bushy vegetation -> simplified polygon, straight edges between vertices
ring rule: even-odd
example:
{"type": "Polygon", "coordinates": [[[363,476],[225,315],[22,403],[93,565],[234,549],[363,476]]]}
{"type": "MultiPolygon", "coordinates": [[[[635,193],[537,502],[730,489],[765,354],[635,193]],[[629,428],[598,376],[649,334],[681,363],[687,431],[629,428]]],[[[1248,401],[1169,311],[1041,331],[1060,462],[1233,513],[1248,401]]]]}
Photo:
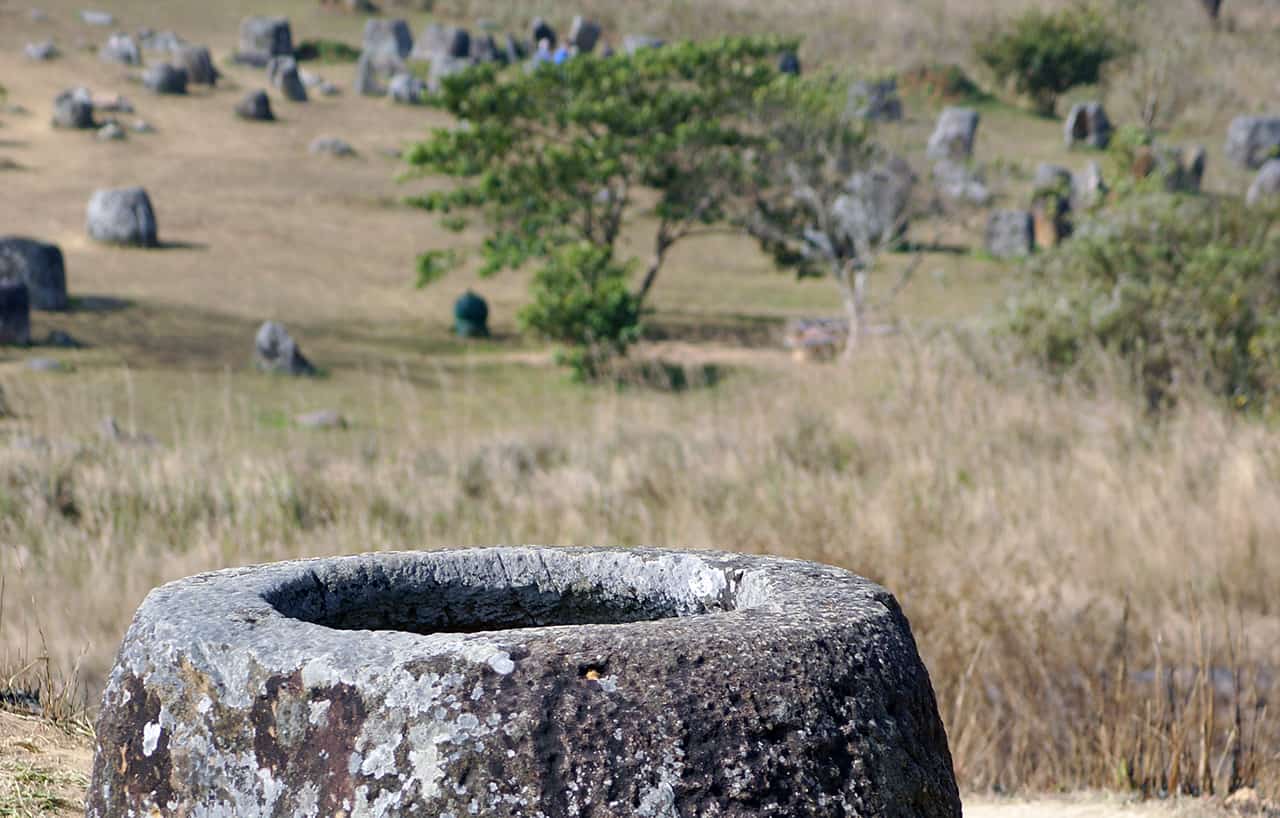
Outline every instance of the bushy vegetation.
{"type": "Polygon", "coordinates": [[[1101,11],[1090,6],[1077,5],[1050,13],[1035,8],[1014,19],[1006,28],[994,32],[976,47],[977,56],[1002,82],[1011,83],[1018,92],[1031,97],[1040,113],[1050,116],[1054,114],[1058,96],[1075,86],[1097,83],[1103,68],[1108,62],[1128,52],[1132,45],[1121,35],[1114,31],[1101,11]]]}
{"type": "Polygon", "coordinates": [[[1248,209],[1236,201],[1214,201],[1149,193],[1131,197],[1105,212],[1078,237],[1030,262],[1031,287],[1016,305],[1011,327],[1037,359],[1057,373],[1082,364],[1095,349],[1114,353],[1127,363],[1153,405],[1163,405],[1184,389],[1206,387],[1240,409],[1274,411],[1280,404],[1280,240],[1275,233],[1275,213],[1248,209]]]}
{"type": "Polygon", "coordinates": [[[302,40],[294,49],[294,57],[299,61],[316,61],[329,64],[354,63],[359,59],[360,49],[341,41],[324,38],[302,40]]]}

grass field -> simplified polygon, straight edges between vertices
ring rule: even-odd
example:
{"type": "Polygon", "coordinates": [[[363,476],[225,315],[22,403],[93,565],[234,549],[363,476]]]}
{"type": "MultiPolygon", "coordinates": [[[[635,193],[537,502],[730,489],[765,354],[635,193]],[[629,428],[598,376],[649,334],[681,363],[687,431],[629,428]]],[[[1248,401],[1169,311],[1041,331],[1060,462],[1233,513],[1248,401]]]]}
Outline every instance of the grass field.
{"type": "MultiPolygon", "coordinates": [[[[883,316],[901,330],[873,340],[850,366],[794,364],[776,342],[785,317],[839,313],[834,285],[782,276],[745,240],[718,237],[678,248],[655,293],[654,338],[637,355],[720,372],[715,382],[676,392],[645,385],[586,387],[570,383],[541,342],[519,336],[514,318],[528,282],[519,274],[481,281],[466,271],[422,291],[412,287],[415,254],[460,241],[399,201],[423,183],[397,185],[398,160],[388,154],[445,121],[441,114],[349,95],[292,105],[273,94],[279,123],[241,123],[230,112],[243,91],[266,85],[257,71],[227,65],[224,85],[183,98],[158,98],[83,48],[107,35],[78,21],[79,2],[43,0],[51,21],[31,22],[26,1],[0,0],[0,85],[30,114],[0,113],[0,154],[20,167],[0,172],[0,231],[58,242],[66,255],[73,310],[33,316],[35,336],[62,329],[87,344],[83,349],[0,350],[0,385],[14,416],[0,421],[0,679],[40,687],[50,710],[68,714],[92,704],[134,607],[154,585],[201,570],[309,555],[504,543],[646,544],[776,553],[839,564],[885,583],[903,601],[935,683],[963,788],[999,792],[1111,788],[1155,795],[1251,783],[1280,796],[1280,726],[1268,706],[1280,664],[1280,442],[1271,426],[1225,414],[1211,399],[1189,399],[1168,417],[1149,416],[1119,371],[1057,385],[1024,368],[986,330],[1019,271],[978,254],[984,212],[954,212],[913,225],[911,239],[946,246],[926,254],[911,285],[883,316]],[[120,250],[87,241],[83,209],[95,187],[143,184],[157,208],[163,250],[120,250]],[[77,84],[128,96],[157,131],[112,144],[48,126],[52,97],[77,84]],[[325,376],[296,382],[257,374],[249,364],[253,331],[269,317],[284,321],[325,376]],[[492,307],[496,338],[469,345],[450,336],[451,302],[468,286],[482,292],[492,307]],[[342,411],[351,427],[327,432],[296,428],[294,414],[327,406],[342,411]],[[306,146],[318,135],[342,136],[360,153],[348,161],[310,156],[306,146]],[[66,55],[46,65],[24,61],[21,44],[52,35],[66,55]],[[104,440],[97,431],[106,415],[155,445],[104,440]],[[24,362],[37,354],[66,362],[65,373],[32,373],[24,362]]],[[[727,0],[584,0],[579,6],[623,31],[693,32],[776,30],[806,35],[804,59],[849,73],[969,59],[969,47],[991,21],[1035,4],[1021,0],[870,2],[727,0]]],[[[1169,0],[1166,18],[1136,33],[1185,38],[1182,53],[1214,93],[1198,95],[1170,137],[1210,147],[1209,189],[1239,194],[1249,178],[1221,160],[1226,120],[1269,104],[1279,10],[1261,0],[1228,1],[1225,30],[1210,32],[1193,0],[1169,0]]],[[[297,38],[324,35],[358,43],[363,20],[309,2],[100,0],[125,29],[169,28],[226,56],[243,13],[288,12],[297,38]]],[[[1034,117],[1008,99],[984,103],[977,152],[1003,202],[1020,201],[1039,160],[1079,167],[1091,156],[1063,149],[1059,122],[1034,117]]],[[[545,12],[564,25],[573,12],[565,2],[440,0],[436,15],[513,22],[545,12]]],[[[938,102],[908,95],[908,120],[885,135],[925,173],[922,153],[938,102]]],[[[1120,81],[1095,93],[1123,111],[1120,81]]],[[[350,65],[315,69],[346,87],[350,65]]],[[[886,259],[886,279],[913,259],[902,253],[886,259]]],[[[627,245],[640,253],[643,222],[627,245]]],[[[406,8],[416,31],[428,16],[406,8]]]]}

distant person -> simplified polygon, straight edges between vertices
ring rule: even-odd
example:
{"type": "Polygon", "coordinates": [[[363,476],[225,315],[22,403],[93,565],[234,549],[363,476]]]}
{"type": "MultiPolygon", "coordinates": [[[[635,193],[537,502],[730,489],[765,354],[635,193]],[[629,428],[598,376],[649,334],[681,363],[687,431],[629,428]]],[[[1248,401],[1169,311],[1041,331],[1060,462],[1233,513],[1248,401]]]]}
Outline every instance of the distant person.
{"type": "Polygon", "coordinates": [[[554,64],[558,66],[564,64],[574,55],[568,45],[562,44],[555,50],[552,60],[554,64]]]}
{"type": "Polygon", "coordinates": [[[538,40],[537,48],[533,57],[534,64],[540,64],[554,61],[554,56],[550,40],[546,38],[538,40]]]}

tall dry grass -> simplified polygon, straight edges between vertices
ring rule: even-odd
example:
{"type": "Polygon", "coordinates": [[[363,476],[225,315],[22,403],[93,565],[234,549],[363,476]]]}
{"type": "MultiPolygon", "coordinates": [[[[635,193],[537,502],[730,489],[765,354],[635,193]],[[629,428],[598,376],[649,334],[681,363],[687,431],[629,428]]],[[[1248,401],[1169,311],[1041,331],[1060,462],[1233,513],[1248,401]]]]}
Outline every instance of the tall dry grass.
{"type": "MultiPolygon", "coordinates": [[[[548,394],[547,400],[592,400],[587,418],[506,437],[455,427],[450,436],[410,423],[361,436],[357,446],[238,447],[234,428],[215,439],[193,435],[147,448],[68,433],[94,427],[89,416],[46,442],[22,438],[24,420],[8,422],[14,437],[0,451],[0,562],[6,588],[0,638],[9,659],[44,655],[59,674],[76,670],[94,696],[136,603],[156,583],[208,569],[267,560],[371,550],[518,543],[643,544],[765,552],[835,563],[877,579],[900,596],[930,668],[964,787],[982,790],[1131,787],[1150,793],[1228,789],[1246,782],[1280,793],[1280,727],[1266,704],[1276,688],[1280,633],[1275,593],[1280,574],[1280,439],[1264,424],[1227,415],[1210,402],[1187,401],[1167,418],[1146,416],[1118,378],[1104,377],[1091,388],[1045,383],[996,356],[966,354],[956,339],[894,340],[867,351],[853,372],[829,366],[741,376],[701,395],[658,397],[636,390],[548,394]]],[[[11,398],[29,418],[40,416],[40,392],[11,387],[11,398]]]]}

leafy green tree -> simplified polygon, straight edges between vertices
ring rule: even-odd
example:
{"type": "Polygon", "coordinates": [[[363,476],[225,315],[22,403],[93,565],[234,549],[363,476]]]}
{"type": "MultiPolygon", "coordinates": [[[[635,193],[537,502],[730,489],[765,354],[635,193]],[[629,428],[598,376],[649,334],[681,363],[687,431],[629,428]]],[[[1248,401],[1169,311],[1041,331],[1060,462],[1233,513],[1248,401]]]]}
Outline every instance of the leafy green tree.
{"type": "MultiPolygon", "coordinates": [[[[526,327],[573,346],[594,345],[598,351],[622,352],[637,337],[640,315],[672,247],[682,240],[724,227],[741,197],[747,152],[754,143],[749,111],[755,92],[777,79],[776,57],[797,43],[775,38],[726,38],[710,42],[676,44],[615,57],[578,56],[559,66],[543,64],[530,71],[482,66],[444,80],[441,105],[458,119],[457,126],[437,129],[408,152],[407,161],[418,173],[451,176],[455,186],[416,198],[417,205],[440,215],[443,225],[458,231],[478,216],[489,232],[481,247],[483,276],[535,262],[545,265],[534,280],[534,303],[522,314],[526,327]],[[623,228],[643,212],[651,217],[651,253],[633,290],[625,290],[630,262],[618,256],[623,228]]],[[[427,252],[419,261],[420,284],[435,280],[458,260],[451,253],[427,252]]]]}
{"type": "Polygon", "coordinates": [[[829,275],[838,286],[849,325],[845,356],[852,356],[866,330],[870,277],[882,253],[900,242],[906,226],[914,176],[908,166],[874,141],[867,122],[847,116],[841,92],[826,81],[784,79],[757,94],[756,116],[763,143],[753,152],[751,205],[743,225],[781,268],[795,270],[800,277],[829,275]]]}
{"type": "Polygon", "coordinates": [[[977,56],[1001,81],[1012,82],[1018,92],[1029,95],[1035,103],[1039,112],[1047,116],[1054,115],[1058,96],[1074,87],[1098,82],[1103,67],[1111,60],[1129,52],[1133,46],[1127,39],[1115,31],[1101,12],[1087,5],[1077,4],[1053,13],[1032,9],[1014,20],[1006,30],[996,32],[976,47],[977,56]]]}

